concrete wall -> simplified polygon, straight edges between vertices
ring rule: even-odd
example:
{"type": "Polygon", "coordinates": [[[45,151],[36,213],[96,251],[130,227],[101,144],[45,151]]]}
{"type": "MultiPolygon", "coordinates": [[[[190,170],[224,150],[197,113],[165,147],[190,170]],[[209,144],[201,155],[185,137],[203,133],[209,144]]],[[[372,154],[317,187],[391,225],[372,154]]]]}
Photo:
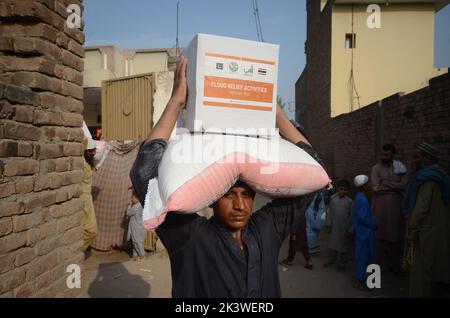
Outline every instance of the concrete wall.
{"type": "Polygon", "coordinates": [[[434,69],[434,41],[435,9],[434,4],[391,4],[387,5],[381,5],[381,28],[369,29],[366,24],[367,18],[370,14],[366,12],[367,5],[353,5],[353,31],[356,35],[356,48],[350,49],[345,47],[345,33],[352,33],[352,5],[334,5],[332,14],[331,111],[332,117],[358,109],[385,97],[401,91],[407,93],[428,86],[428,80],[443,73],[434,69]],[[353,53],[353,71],[356,93],[351,81],[352,55],[353,53]],[[356,91],[360,98],[358,102],[356,91]]]}
{"type": "Polygon", "coordinates": [[[84,35],[81,30],[69,29],[65,23],[67,17],[66,8],[70,2],[82,6],[81,1],[12,0],[0,3],[0,206],[0,297],[53,297],[76,296],[80,289],[68,289],[66,285],[66,269],[69,264],[83,264],[83,211],[83,201],[79,198],[84,165],[82,141],[83,77],[84,35]]]}
{"type": "Polygon", "coordinates": [[[123,51],[113,46],[106,46],[93,49],[87,49],[84,60],[85,62],[84,73],[83,71],[84,78],[83,87],[88,88],[101,87],[102,81],[121,77],[125,76],[125,64],[123,51]]]}
{"type": "Polygon", "coordinates": [[[137,52],[131,62],[132,66],[132,73],[129,75],[136,75],[144,73],[155,72],[160,72],[168,70],[168,56],[167,52],[137,52]]]}

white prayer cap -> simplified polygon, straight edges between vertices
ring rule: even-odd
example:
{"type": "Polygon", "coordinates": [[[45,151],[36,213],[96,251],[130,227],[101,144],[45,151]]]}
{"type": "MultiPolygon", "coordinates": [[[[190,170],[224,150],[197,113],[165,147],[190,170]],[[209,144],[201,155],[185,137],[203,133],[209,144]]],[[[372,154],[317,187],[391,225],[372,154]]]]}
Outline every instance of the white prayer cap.
{"type": "Polygon", "coordinates": [[[87,145],[86,150],[96,149],[97,147],[95,140],[94,140],[90,138],[88,138],[88,142],[87,145]]]}
{"type": "Polygon", "coordinates": [[[92,139],[92,136],[85,122],[83,120],[83,128],[84,136],[89,139],[92,139]]]}
{"type": "Polygon", "coordinates": [[[359,175],[354,178],[354,185],[359,188],[360,187],[361,187],[368,182],[369,179],[368,176],[364,175],[359,175]]]}

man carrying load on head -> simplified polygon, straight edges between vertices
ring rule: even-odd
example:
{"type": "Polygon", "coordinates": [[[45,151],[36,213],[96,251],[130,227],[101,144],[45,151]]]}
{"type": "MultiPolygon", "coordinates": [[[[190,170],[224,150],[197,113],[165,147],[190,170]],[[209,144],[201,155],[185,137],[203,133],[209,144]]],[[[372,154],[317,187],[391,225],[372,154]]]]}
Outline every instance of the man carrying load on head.
{"type": "MultiPolygon", "coordinates": [[[[281,297],[281,293],[278,270],[278,258],[281,245],[305,217],[305,212],[315,193],[299,197],[279,198],[252,214],[255,192],[245,183],[238,181],[234,186],[213,204],[214,216],[208,220],[195,214],[168,213],[164,223],[157,229],[157,233],[170,255],[173,286],[172,291],[173,297],[191,298],[192,297],[281,297]]],[[[149,180],[156,177],[158,173],[158,167],[177,119],[187,100],[187,83],[186,76],[187,60],[183,58],[177,69],[172,96],[160,119],[141,148],[130,174],[136,193],[143,205],[149,180]]],[[[276,117],[276,124],[284,138],[300,147],[318,161],[321,161],[305,137],[293,125],[278,106],[276,117]]]]}

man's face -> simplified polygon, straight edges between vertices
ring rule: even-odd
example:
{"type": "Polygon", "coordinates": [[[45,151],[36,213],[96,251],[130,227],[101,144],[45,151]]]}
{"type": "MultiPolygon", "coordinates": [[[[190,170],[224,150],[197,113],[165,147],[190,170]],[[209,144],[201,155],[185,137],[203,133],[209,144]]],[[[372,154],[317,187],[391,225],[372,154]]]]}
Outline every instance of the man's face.
{"type": "Polygon", "coordinates": [[[414,160],[415,170],[417,171],[421,169],[425,166],[430,164],[430,163],[429,159],[425,156],[424,157],[423,153],[418,149],[417,148],[414,156],[414,160]]]}
{"type": "Polygon", "coordinates": [[[389,149],[388,151],[382,150],[381,153],[381,160],[383,164],[388,164],[392,163],[393,159],[393,154],[389,149]]]}
{"type": "Polygon", "coordinates": [[[245,185],[239,185],[234,187],[233,187],[213,205],[214,213],[218,220],[232,230],[235,231],[239,230],[245,227],[249,220],[251,215],[254,201],[255,193],[252,189],[245,185]]]}
{"type": "Polygon", "coordinates": [[[85,150],[84,155],[85,158],[88,163],[91,163],[93,160],[96,154],[96,149],[88,149],[90,150],[85,150]]]}
{"type": "Polygon", "coordinates": [[[337,190],[340,197],[344,197],[348,195],[348,188],[344,186],[339,186],[337,190]]]}

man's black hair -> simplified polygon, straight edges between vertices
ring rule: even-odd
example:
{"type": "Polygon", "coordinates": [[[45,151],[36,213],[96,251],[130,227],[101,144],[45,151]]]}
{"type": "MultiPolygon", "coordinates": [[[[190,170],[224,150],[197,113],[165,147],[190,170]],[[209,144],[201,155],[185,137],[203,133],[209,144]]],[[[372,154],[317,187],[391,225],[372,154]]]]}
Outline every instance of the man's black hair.
{"type": "Polygon", "coordinates": [[[395,154],[396,153],[396,149],[394,145],[392,144],[384,144],[382,148],[382,150],[387,151],[391,151],[392,154],[395,154]]]}
{"type": "Polygon", "coordinates": [[[349,181],[346,180],[346,179],[342,179],[338,181],[337,186],[338,187],[344,187],[348,189],[350,188],[350,184],[349,181]]]}

